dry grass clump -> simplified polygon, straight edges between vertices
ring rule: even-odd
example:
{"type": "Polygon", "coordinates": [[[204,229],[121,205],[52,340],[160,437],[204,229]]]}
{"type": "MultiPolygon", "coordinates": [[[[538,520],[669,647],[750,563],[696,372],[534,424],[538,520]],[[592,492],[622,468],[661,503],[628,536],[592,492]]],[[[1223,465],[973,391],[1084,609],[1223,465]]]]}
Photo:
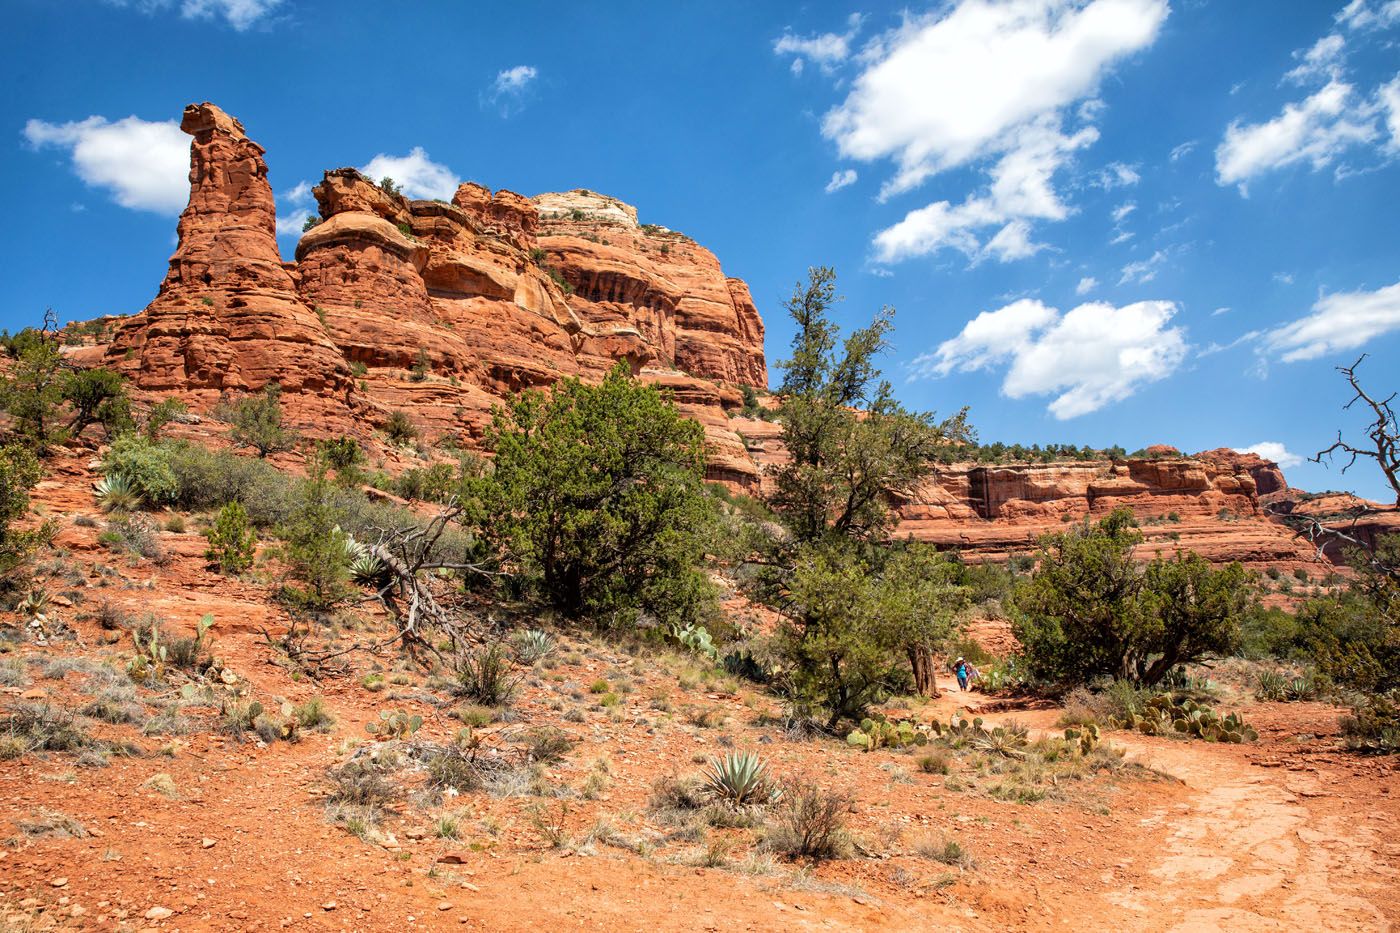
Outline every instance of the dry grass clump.
{"type": "Polygon", "coordinates": [[[916,842],[914,849],[919,856],[947,865],[964,869],[972,869],[974,862],[964,846],[955,840],[946,838],[935,841],[929,837],[916,842]]]}
{"type": "Polygon", "coordinates": [[[380,838],[377,827],[383,815],[384,808],[401,796],[400,788],[386,777],[386,770],[396,764],[395,760],[353,759],[328,773],[331,786],[326,798],[326,820],[367,841],[375,841],[380,838]]]}
{"type": "Polygon", "coordinates": [[[60,752],[79,751],[92,745],[92,739],[71,710],[45,702],[41,704],[27,703],[16,706],[0,723],[0,739],[8,757],[18,757],[28,751],[53,751],[60,752]],[[18,754],[13,753],[18,748],[18,754]]]}
{"type": "Polygon", "coordinates": [[[764,839],[765,846],[772,851],[790,858],[804,858],[819,860],[848,857],[852,850],[852,843],[845,824],[853,803],[851,796],[843,791],[827,791],[812,781],[790,781],[785,790],[778,825],[769,830],[764,839]]]}
{"type": "Polygon", "coordinates": [[[30,818],[17,821],[17,825],[21,832],[28,836],[52,836],[58,838],[87,838],[90,834],[83,824],[77,820],[60,812],[43,809],[30,818]]]}
{"type": "Polygon", "coordinates": [[[563,730],[547,726],[529,730],[523,735],[521,740],[525,746],[529,760],[548,765],[559,761],[573,749],[575,743],[563,730]]]}
{"type": "Polygon", "coordinates": [[[925,773],[946,775],[950,773],[953,756],[949,749],[935,749],[931,752],[919,757],[918,764],[921,771],[925,773]]]}

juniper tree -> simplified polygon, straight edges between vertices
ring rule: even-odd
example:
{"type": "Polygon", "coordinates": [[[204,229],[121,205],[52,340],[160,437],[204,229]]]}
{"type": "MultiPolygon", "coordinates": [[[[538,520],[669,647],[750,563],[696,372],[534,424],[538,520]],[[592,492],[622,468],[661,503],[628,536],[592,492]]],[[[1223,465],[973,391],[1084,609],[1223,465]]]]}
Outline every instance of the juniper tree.
{"type": "Polygon", "coordinates": [[[859,714],[865,705],[919,673],[920,686],[928,688],[933,655],[950,637],[967,594],[934,568],[939,558],[915,546],[893,553],[886,546],[898,519],[892,501],[910,491],[946,447],[972,440],[965,409],[950,418],[904,409],[881,374],[876,358],[887,349],[895,311],[882,307],[870,323],[843,338],[830,313],[838,299],[833,269],[811,268],[806,283],[798,283],[786,307],[797,327],[790,358],[779,365],[784,373],[777,416],[791,461],[778,470],[769,503],[786,530],[771,541],[757,588],[758,595],[782,613],[784,622],[775,643],[791,694],[798,705],[826,710],[828,724],[859,714]],[[902,668],[907,657],[914,671],[902,668]]]}

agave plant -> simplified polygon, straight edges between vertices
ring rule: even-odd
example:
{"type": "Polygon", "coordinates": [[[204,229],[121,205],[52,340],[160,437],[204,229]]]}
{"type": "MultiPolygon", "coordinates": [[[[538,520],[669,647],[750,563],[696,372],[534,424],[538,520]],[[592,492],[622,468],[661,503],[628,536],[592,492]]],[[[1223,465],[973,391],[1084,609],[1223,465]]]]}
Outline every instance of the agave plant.
{"type": "Polygon", "coordinates": [[[124,473],[112,472],[100,479],[93,487],[99,507],[105,512],[134,510],[141,504],[142,498],[133,481],[124,473]]]}
{"type": "Polygon", "coordinates": [[[1283,674],[1276,671],[1265,670],[1259,673],[1256,685],[1256,699],[1263,701],[1280,701],[1286,699],[1287,689],[1287,681],[1283,674]]]}
{"type": "Polygon", "coordinates": [[[388,577],[388,568],[380,558],[371,552],[368,546],[358,541],[348,533],[341,536],[346,560],[351,579],[357,584],[370,585],[377,587],[382,586],[388,577]]]}
{"type": "Polygon", "coordinates": [[[349,572],[353,581],[358,584],[380,586],[388,575],[388,569],[381,559],[372,554],[366,552],[355,557],[349,562],[349,572]]]}
{"type": "Polygon", "coordinates": [[[760,805],[776,801],[782,795],[769,775],[766,764],[753,752],[730,752],[722,758],[712,758],[708,768],[703,775],[705,786],[712,796],[733,806],[760,805]]]}
{"type": "Polygon", "coordinates": [[[976,748],[987,753],[1015,759],[1025,758],[1028,744],[1027,733],[1021,729],[999,726],[988,730],[984,730],[974,738],[973,743],[976,748]]]}
{"type": "Polygon", "coordinates": [[[530,629],[518,633],[515,638],[515,651],[517,659],[522,664],[531,665],[547,657],[554,651],[555,645],[553,638],[545,631],[538,629],[530,629]]]}

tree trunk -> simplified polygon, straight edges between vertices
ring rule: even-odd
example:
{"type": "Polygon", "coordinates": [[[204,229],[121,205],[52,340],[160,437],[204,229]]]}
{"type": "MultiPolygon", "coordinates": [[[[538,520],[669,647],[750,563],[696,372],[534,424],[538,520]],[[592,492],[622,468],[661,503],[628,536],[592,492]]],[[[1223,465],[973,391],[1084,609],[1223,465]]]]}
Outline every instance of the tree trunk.
{"type": "Polygon", "coordinates": [[[926,646],[920,645],[910,645],[907,649],[917,693],[921,696],[936,698],[940,695],[936,683],[934,658],[932,650],[926,646]]]}

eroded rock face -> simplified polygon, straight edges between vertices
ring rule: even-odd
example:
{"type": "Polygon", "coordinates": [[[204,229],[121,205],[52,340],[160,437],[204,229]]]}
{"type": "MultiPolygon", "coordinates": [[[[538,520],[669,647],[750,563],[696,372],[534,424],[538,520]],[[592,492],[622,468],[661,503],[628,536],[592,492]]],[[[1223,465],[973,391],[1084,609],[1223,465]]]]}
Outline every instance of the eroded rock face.
{"type": "Polygon", "coordinates": [[[540,211],[540,246],[547,252],[547,260],[575,290],[568,303],[585,326],[614,333],[625,330],[637,333],[655,362],[698,377],[730,383],[767,387],[767,373],[763,347],[764,327],[744,282],[725,276],[715,255],[681,234],[652,225],[638,225],[636,209],[612,198],[581,189],[572,192],[541,195],[534,199],[540,211]]]}
{"type": "MultiPolygon", "coordinates": [[[[636,208],[584,189],[530,198],[465,183],[448,202],[409,200],[381,189],[354,169],[333,169],[315,190],[323,221],[301,237],[294,264],[282,263],[276,244],[274,203],[262,150],[236,121],[209,103],[187,107],[183,126],[191,136],[191,200],[179,223],[179,244],[159,294],[147,309],[124,323],[105,352],[106,364],[120,368],[143,390],[179,394],[198,405],[228,391],[251,391],[278,380],[290,420],[312,437],[349,432],[367,439],[390,411],[403,410],[433,440],[480,441],[494,406],[517,391],[573,376],[595,381],[619,361],[666,390],[707,432],[708,477],[757,491],[786,456],[776,422],[729,417],[742,405],[740,385],[767,386],[762,321],[743,281],[725,276],[714,255],[677,232],[639,223],[636,208]]],[[[1310,551],[1260,508],[1260,496],[1284,496],[1288,487],[1275,463],[1221,449],[1183,458],[1174,448],[1159,447],[1151,459],[1030,465],[944,467],[901,504],[899,533],[989,557],[1031,550],[1041,533],[1126,505],[1147,521],[1148,550],[1189,547],[1213,559],[1269,563],[1308,560],[1310,551]]]]}
{"type": "Polygon", "coordinates": [[[1165,447],[1152,459],[990,466],[967,464],[941,468],[900,506],[900,534],[994,558],[1033,551],[1040,535],[1063,529],[1066,523],[1101,517],[1119,506],[1131,509],[1142,524],[1144,557],[1186,548],[1215,561],[1240,561],[1246,564],[1304,566],[1313,558],[1311,550],[1261,506],[1260,487],[1287,488],[1277,464],[1224,449],[1205,452],[1191,457],[1171,456],[1165,447]]]}
{"type": "Polygon", "coordinates": [[[323,397],[346,397],[351,385],[348,366],[310,306],[298,294],[296,272],[282,263],[275,239],[275,206],[261,147],[247,137],[240,123],[210,103],[187,106],[180,128],[191,136],[190,200],[178,223],[178,245],[156,299],[120,329],[107,353],[108,364],[123,370],[140,388],[160,390],[256,390],[274,379],[290,392],[323,397]]]}
{"type": "Polygon", "coordinates": [[[742,403],[736,384],[766,385],[762,322],[743,282],[725,277],[712,254],[676,233],[638,225],[635,208],[587,191],[531,198],[470,183],[460,186],[451,202],[408,200],[348,168],[330,170],[314,190],[322,220],[301,237],[293,263],[283,263],[276,244],[274,202],[261,147],[247,137],[241,124],[210,103],[187,107],[183,127],[191,136],[191,200],[179,223],[179,245],[156,301],[125,324],[105,354],[107,362],[126,371],[141,389],[181,393],[197,405],[228,392],[257,390],[271,380],[282,383],[287,414],[312,436],[348,431],[363,436],[394,409],[406,411],[428,434],[472,442],[482,436],[492,408],[514,392],[576,376],[593,382],[621,361],[642,378],[666,386],[682,410],[706,426],[713,477],[753,486],[759,473],[725,414],[742,403]],[[613,247],[599,242],[615,228],[626,232],[613,247]]]}

